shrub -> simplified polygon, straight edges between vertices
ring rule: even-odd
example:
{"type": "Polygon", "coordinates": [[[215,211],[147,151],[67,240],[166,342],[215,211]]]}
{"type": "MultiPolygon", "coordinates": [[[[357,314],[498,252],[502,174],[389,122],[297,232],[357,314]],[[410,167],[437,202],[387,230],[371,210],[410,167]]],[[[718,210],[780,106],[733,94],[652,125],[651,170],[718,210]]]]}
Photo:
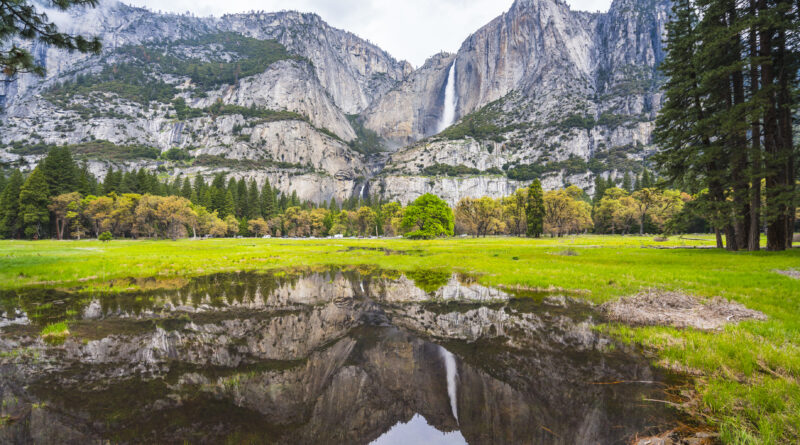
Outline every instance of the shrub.
{"type": "Polygon", "coordinates": [[[456,165],[456,166],[445,164],[437,164],[439,163],[425,167],[422,171],[422,174],[426,176],[451,176],[474,175],[488,174],[495,175],[503,175],[502,171],[494,167],[484,171],[482,171],[476,168],[469,167],[462,165],[456,165]]]}
{"type": "Polygon", "coordinates": [[[62,321],[63,322],[53,323],[46,325],[41,332],[41,337],[47,342],[53,344],[59,344],[63,342],[70,334],[67,323],[62,321]]]}
{"type": "Polygon", "coordinates": [[[98,240],[105,242],[111,241],[113,238],[112,234],[110,232],[106,231],[105,231],[98,236],[98,240]]]}
{"type": "Polygon", "coordinates": [[[187,160],[191,158],[191,155],[185,150],[177,148],[171,148],[162,155],[166,159],[176,161],[187,160]]]}

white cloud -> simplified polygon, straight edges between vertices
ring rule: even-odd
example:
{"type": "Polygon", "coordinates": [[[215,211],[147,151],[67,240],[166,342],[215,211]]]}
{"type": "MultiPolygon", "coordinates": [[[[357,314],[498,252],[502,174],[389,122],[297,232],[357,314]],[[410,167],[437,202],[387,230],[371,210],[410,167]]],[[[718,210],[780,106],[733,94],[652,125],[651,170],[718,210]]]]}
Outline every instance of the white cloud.
{"type": "MultiPolygon", "coordinates": [[[[376,44],[397,58],[407,60],[416,66],[421,65],[426,58],[442,50],[450,52],[457,51],[464,39],[494,18],[509,9],[514,0],[405,0],[401,1],[369,0],[229,0],[222,2],[215,0],[173,0],[166,2],[155,0],[126,0],[132,4],[158,10],[182,13],[188,11],[200,16],[219,15],[253,10],[276,11],[287,9],[317,13],[331,25],[354,33],[376,44]]],[[[573,9],[584,10],[607,10],[611,0],[567,0],[573,9]]]]}

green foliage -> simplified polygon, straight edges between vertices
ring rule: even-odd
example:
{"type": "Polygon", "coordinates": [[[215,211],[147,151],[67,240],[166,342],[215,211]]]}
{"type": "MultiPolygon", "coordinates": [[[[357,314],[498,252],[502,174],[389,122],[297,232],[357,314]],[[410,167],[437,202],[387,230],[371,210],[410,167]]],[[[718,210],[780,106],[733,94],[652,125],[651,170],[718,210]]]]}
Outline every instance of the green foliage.
{"type": "Polygon", "coordinates": [[[189,107],[183,97],[178,97],[171,102],[176,113],[177,119],[184,120],[194,118],[202,117],[205,113],[203,109],[189,107]]]}
{"type": "Polygon", "coordinates": [[[422,174],[426,176],[454,176],[477,175],[484,175],[488,174],[497,175],[502,175],[503,173],[500,169],[492,168],[484,171],[474,168],[461,165],[454,166],[447,164],[436,164],[426,167],[422,170],[422,174]]]}
{"type": "MultiPolygon", "coordinates": [[[[225,115],[240,115],[247,119],[257,119],[258,121],[253,123],[260,123],[291,120],[303,121],[313,126],[308,117],[295,112],[283,110],[279,111],[262,108],[259,108],[254,105],[247,107],[229,104],[224,104],[220,99],[208,107],[200,109],[187,106],[185,100],[180,97],[172,101],[177,117],[182,120],[207,116],[215,117],[225,115]]],[[[335,139],[341,141],[340,137],[328,129],[314,126],[315,130],[335,139]]],[[[241,131],[241,128],[234,128],[235,134],[241,131]]]]}
{"type": "Polygon", "coordinates": [[[171,148],[162,154],[163,158],[174,161],[180,161],[187,160],[191,159],[191,155],[186,150],[178,148],[171,148]]]}
{"type": "Polygon", "coordinates": [[[57,343],[61,341],[70,334],[69,328],[67,322],[61,321],[62,322],[51,323],[45,326],[42,330],[40,335],[45,340],[57,343]]]}
{"type": "Polygon", "coordinates": [[[209,90],[224,84],[234,84],[239,79],[263,72],[270,65],[278,61],[290,59],[301,60],[301,58],[289,54],[285,47],[275,40],[261,40],[249,37],[233,32],[221,32],[201,35],[193,38],[141,46],[127,46],[116,51],[148,66],[157,66],[163,73],[189,77],[196,86],[202,90],[209,90]],[[179,57],[171,49],[180,47],[197,48],[221,47],[210,55],[209,61],[179,57]],[[224,56],[227,52],[235,55],[234,60],[227,60],[224,56]]]}
{"type": "Polygon", "coordinates": [[[268,122],[286,120],[300,120],[308,122],[308,118],[298,113],[287,111],[280,111],[258,108],[254,105],[247,107],[229,104],[225,104],[221,101],[217,101],[202,111],[213,116],[230,115],[241,115],[246,118],[256,118],[263,119],[268,122]]]}
{"type": "Polygon", "coordinates": [[[70,149],[65,146],[56,146],[49,150],[48,155],[41,161],[40,166],[48,184],[49,196],[55,196],[73,191],[77,189],[79,172],[77,164],[73,160],[70,149]]]}
{"type": "Polygon", "coordinates": [[[449,127],[440,133],[439,136],[451,140],[456,140],[470,137],[479,140],[491,140],[497,142],[501,142],[505,141],[504,133],[511,131],[517,127],[502,127],[496,123],[502,118],[502,110],[500,109],[501,101],[495,101],[472,113],[464,117],[457,123],[449,127]]]}
{"type": "Polygon", "coordinates": [[[530,185],[528,189],[526,205],[525,210],[527,223],[526,236],[538,238],[544,233],[544,219],[545,215],[544,194],[540,181],[536,178],[530,185]]]}
{"type": "Polygon", "coordinates": [[[365,127],[362,120],[359,117],[359,115],[346,115],[349,121],[356,134],[356,139],[348,143],[351,149],[365,155],[369,155],[381,152],[385,150],[384,141],[378,133],[365,127]]]}
{"type": "Polygon", "coordinates": [[[583,173],[588,170],[588,163],[582,158],[571,154],[568,159],[561,161],[551,161],[546,163],[528,164],[509,166],[506,169],[506,174],[509,179],[524,181],[538,179],[543,175],[547,173],[565,170],[567,175],[583,173]]]}
{"type": "Polygon", "coordinates": [[[20,288],[44,281],[58,281],[58,287],[87,286],[97,289],[107,288],[107,280],[130,277],[188,277],[213,273],[302,266],[309,267],[342,264],[373,267],[410,273],[435,263],[443,271],[452,270],[476,273],[479,284],[537,289],[551,287],[582,291],[581,297],[598,304],[636,293],[644,288],[679,290],[705,299],[721,295],[767,314],[767,321],[746,321],[713,331],[659,327],[605,326],[605,332],[626,343],[643,346],[656,362],[697,372],[699,384],[689,386],[699,392],[698,407],[720,428],[724,438],[746,438],[752,443],[797,443],[800,384],[792,377],[798,373],[797,334],[800,330],[800,308],[790,302],[792,296],[800,294],[800,282],[773,272],[797,266],[800,251],[739,253],[732,255],[716,249],[688,249],[668,250],[645,248],[657,245],[675,247],[714,246],[713,236],[673,237],[665,243],[655,243],[651,237],[590,235],[541,240],[512,238],[446,239],[413,244],[406,240],[368,240],[300,241],[288,243],[283,240],[183,240],[167,243],[156,241],[118,241],[104,246],[95,241],[66,242],[50,241],[37,242],[7,241],[0,243],[0,286],[4,289],[20,288]],[[411,248],[422,252],[418,255],[386,255],[384,249],[408,252],[411,248]],[[580,254],[573,257],[550,254],[572,249],[580,254]],[[84,281],[101,270],[105,273],[94,281],[84,281]]]}
{"type": "MultiPolygon", "coordinates": [[[[50,47],[79,52],[99,54],[102,45],[97,37],[89,39],[83,36],[76,36],[59,32],[57,27],[34,3],[27,0],[14,0],[12,1],[3,1],[0,10],[0,41],[4,43],[0,52],[0,71],[6,76],[13,76],[20,72],[31,72],[41,76],[45,75],[45,67],[36,61],[27,48],[18,46],[16,42],[6,45],[11,40],[23,39],[46,45],[50,47]]],[[[49,2],[48,6],[64,11],[77,7],[96,7],[99,0],[58,0],[49,2]]]]}
{"type": "Polygon", "coordinates": [[[638,94],[643,94],[658,88],[659,82],[659,77],[654,73],[652,69],[646,66],[627,65],[616,68],[617,72],[615,74],[621,77],[621,80],[615,83],[609,93],[613,95],[622,96],[626,96],[638,94]]]}
{"type": "Polygon", "coordinates": [[[20,210],[19,199],[20,191],[24,183],[24,178],[19,170],[14,170],[7,182],[0,196],[0,237],[5,238],[15,238],[19,236],[22,225],[20,210]]]}
{"type": "Polygon", "coordinates": [[[143,64],[133,63],[119,63],[111,65],[106,65],[100,73],[92,75],[78,75],[75,80],[56,85],[48,89],[44,94],[45,98],[55,103],[65,105],[67,101],[76,96],[87,96],[93,93],[111,93],[130,101],[145,104],[153,101],[167,103],[177,94],[178,90],[172,85],[161,81],[152,74],[152,69],[143,64]]]}
{"type": "Polygon", "coordinates": [[[161,153],[157,148],[137,144],[131,145],[119,145],[103,140],[97,140],[76,144],[60,146],[49,144],[44,144],[26,145],[20,144],[14,145],[13,153],[25,155],[46,153],[57,147],[68,150],[71,154],[84,159],[101,159],[105,161],[125,161],[143,159],[158,159],[161,153]]]}
{"type": "Polygon", "coordinates": [[[29,155],[43,155],[48,153],[54,146],[54,145],[41,142],[35,143],[30,143],[22,141],[14,141],[9,144],[10,149],[9,151],[15,154],[26,156],[29,155]]]}
{"type": "Polygon", "coordinates": [[[436,291],[447,284],[453,275],[449,270],[429,269],[417,269],[405,273],[406,277],[412,280],[417,287],[428,293],[432,293],[436,291]]]}
{"type": "Polygon", "coordinates": [[[713,227],[725,233],[726,247],[732,250],[747,248],[754,251],[759,249],[760,216],[764,216],[768,250],[783,250],[791,247],[797,208],[797,142],[792,127],[797,118],[793,114],[798,102],[798,47],[792,44],[800,33],[800,4],[785,0],[742,3],[711,0],[700,2],[675,0],[667,27],[666,44],[669,50],[660,68],[668,78],[664,88],[664,102],[657,119],[654,138],[660,149],[654,160],[671,181],[681,184],[695,194],[707,189],[702,203],[713,227]]]}
{"type": "Polygon", "coordinates": [[[295,169],[306,172],[314,170],[306,165],[283,162],[278,162],[265,159],[261,160],[249,160],[245,159],[241,160],[231,159],[223,156],[213,155],[200,155],[193,159],[193,165],[196,166],[222,167],[232,169],[248,169],[270,167],[285,169],[295,169]]]}
{"type": "Polygon", "coordinates": [[[107,65],[99,74],[79,75],[74,81],[53,87],[47,92],[46,97],[51,100],[61,102],[76,95],[88,95],[95,92],[112,93],[131,101],[145,104],[154,101],[164,103],[169,103],[178,91],[175,86],[162,81],[155,73],[189,77],[202,92],[222,85],[235,83],[238,79],[263,72],[269,65],[280,60],[298,59],[287,52],[283,45],[273,40],[258,40],[232,32],[204,34],[193,39],[179,40],[167,43],[154,43],[138,46],[126,46],[115,50],[115,55],[122,58],[125,62],[107,65]],[[220,46],[219,56],[210,60],[200,60],[182,57],[180,51],[172,51],[176,48],[208,49],[211,45],[220,46]],[[228,60],[222,56],[226,53],[234,55],[234,60],[228,60]]]}
{"type": "Polygon", "coordinates": [[[451,208],[440,198],[431,194],[424,194],[408,205],[404,213],[401,223],[401,228],[407,232],[403,235],[410,239],[431,239],[443,236],[452,236],[454,232],[454,216],[451,208]]]}
{"type": "Polygon", "coordinates": [[[579,128],[588,130],[593,128],[596,123],[593,117],[576,114],[572,114],[568,116],[558,124],[558,128],[562,130],[568,130],[574,128],[579,128]]]}
{"type": "Polygon", "coordinates": [[[640,144],[629,144],[629,145],[613,147],[605,150],[595,152],[592,158],[589,162],[589,169],[594,173],[599,173],[612,170],[638,172],[642,169],[642,161],[629,157],[628,154],[641,153],[645,148],[640,144]]]}
{"type": "Polygon", "coordinates": [[[633,191],[632,178],[631,180],[630,172],[626,170],[623,176],[623,179],[621,188],[624,190],[629,193],[633,191]]]}
{"type": "Polygon", "coordinates": [[[620,126],[624,124],[628,121],[629,117],[624,115],[619,115],[608,112],[604,112],[599,115],[596,124],[598,126],[606,126],[611,128],[615,128],[620,126]]]}
{"type": "Polygon", "coordinates": [[[48,208],[49,200],[49,194],[48,185],[44,174],[40,167],[36,167],[28,177],[20,190],[19,197],[19,212],[23,230],[26,236],[30,238],[38,238],[44,235],[49,222],[49,212],[48,208]]]}
{"type": "Polygon", "coordinates": [[[98,240],[104,242],[108,242],[112,240],[113,238],[112,234],[108,231],[104,231],[98,236],[98,240]]]}
{"type": "Polygon", "coordinates": [[[178,91],[174,85],[162,81],[155,73],[189,77],[196,86],[203,91],[215,88],[223,84],[234,84],[238,79],[262,72],[271,64],[279,60],[300,59],[289,54],[281,44],[272,40],[259,40],[231,32],[200,35],[196,38],[137,46],[126,46],[115,50],[115,55],[122,58],[125,62],[107,65],[100,73],[89,75],[78,75],[74,81],[55,86],[47,92],[46,97],[50,100],[62,103],[75,95],[88,95],[95,92],[105,92],[112,93],[131,101],[146,104],[152,101],[168,104],[178,91]],[[207,48],[211,45],[221,45],[221,51],[215,51],[219,56],[210,60],[201,60],[182,57],[175,48],[207,48]],[[226,53],[235,55],[233,61],[223,58],[226,53]]]}

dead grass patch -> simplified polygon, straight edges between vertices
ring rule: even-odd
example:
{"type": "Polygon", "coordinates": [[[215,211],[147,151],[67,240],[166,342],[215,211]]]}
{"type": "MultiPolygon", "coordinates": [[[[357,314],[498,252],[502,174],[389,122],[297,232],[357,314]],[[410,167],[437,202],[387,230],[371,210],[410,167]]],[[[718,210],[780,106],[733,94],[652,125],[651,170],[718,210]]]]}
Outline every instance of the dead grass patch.
{"type": "Polygon", "coordinates": [[[703,302],[695,296],[680,292],[649,289],[632,296],[605,303],[599,308],[609,320],[632,325],[649,326],[671,326],[679,328],[693,328],[705,330],[717,330],[730,323],[737,323],[744,320],[764,320],[768,318],[763,313],[749,309],[739,303],[716,297],[707,302],[703,302]]]}

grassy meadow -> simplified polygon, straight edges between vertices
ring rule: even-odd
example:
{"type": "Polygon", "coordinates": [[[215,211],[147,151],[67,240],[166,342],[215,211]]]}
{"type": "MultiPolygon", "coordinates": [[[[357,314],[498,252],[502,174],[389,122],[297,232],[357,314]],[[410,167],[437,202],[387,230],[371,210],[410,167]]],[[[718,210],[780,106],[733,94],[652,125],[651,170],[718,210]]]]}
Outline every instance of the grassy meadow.
{"type": "MultiPolygon", "coordinates": [[[[763,312],[770,318],[764,322],[750,321],[715,332],[659,327],[633,327],[611,324],[600,327],[622,341],[642,344],[652,355],[655,364],[694,375],[696,395],[687,404],[694,413],[718,428],[725,443],[796,443],[800,438],[800,281],[774,272],[778,270],[800,269],[800,249],[783,252],[730,252],[714,249],[662,249],[666,247],[696,247],[713,245],[713,237],[692,235],[657,243],[652,237],[590,236],[535,239],[498,238],[413,241],[398,239],[351,240],[229,239],[162,241],[4,241],[0,242],[0,290],[15,290],[30,286],[102,288],[115,291],[109,284],[127,277],[183,278],[211,273],[322,265],[366,265],[403,271],[435,268],[476,274],[481,284],[581,291],[581,297],[598,304],[648,288],[682,291],[704,297],[722,296],[763,312]]],[[[54,326],[54,333],[61,333],[67,327],[54,326]]]]}

